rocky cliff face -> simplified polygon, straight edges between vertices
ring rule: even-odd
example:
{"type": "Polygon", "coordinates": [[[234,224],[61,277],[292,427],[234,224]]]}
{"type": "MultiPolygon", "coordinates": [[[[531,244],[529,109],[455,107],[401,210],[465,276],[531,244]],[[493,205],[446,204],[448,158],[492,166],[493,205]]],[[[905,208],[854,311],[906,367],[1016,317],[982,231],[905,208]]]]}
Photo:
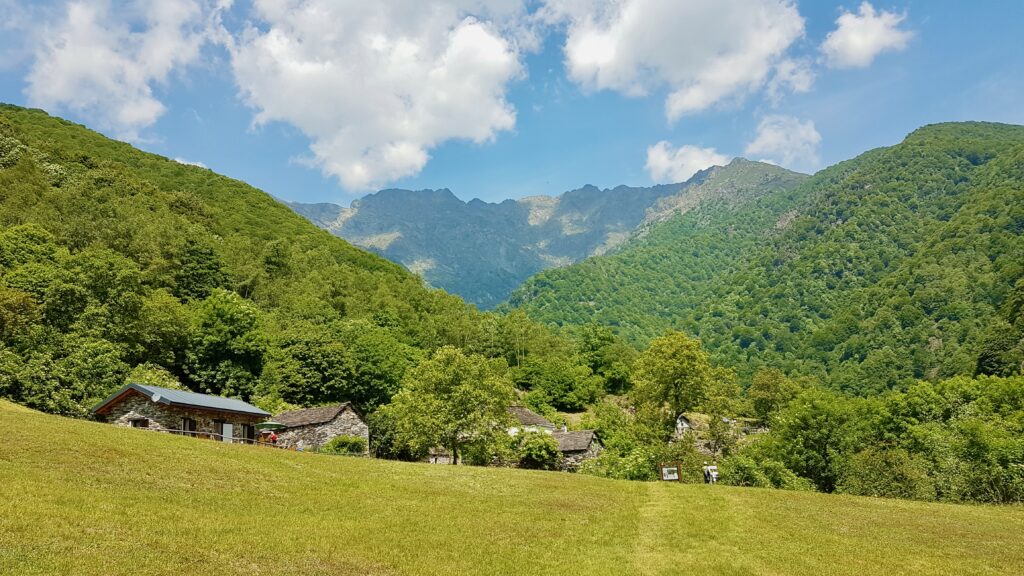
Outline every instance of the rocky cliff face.
{"type": "Polygon", "coordinates": [[[684,183],[641,188],[622,186],[603,190],[590,185],[555,196],[536,196],[490,204],[476,199],[464,203],[447,189],[414,191],[395,189],[383,190],[353,202],[350,208],[329,204],[289,204],[292,208],[322,228],[398,263],[421,275],[429,284],[459,295],[486,310],[505,300],[516,287],[533,274],[547,268],[567,265],[614,249],[644,226],[710,201],[744,202],[771,187],[794,186],[803,176],[774,166],[738,159],[726,166],[706,169],[684,183]]]}

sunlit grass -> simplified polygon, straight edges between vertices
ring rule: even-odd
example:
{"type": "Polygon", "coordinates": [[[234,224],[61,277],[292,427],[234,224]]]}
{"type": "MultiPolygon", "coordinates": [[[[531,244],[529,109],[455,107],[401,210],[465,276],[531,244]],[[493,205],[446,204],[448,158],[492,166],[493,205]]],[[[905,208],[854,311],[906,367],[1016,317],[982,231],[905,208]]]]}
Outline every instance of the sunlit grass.
{"type": "Polygon", "coordinates": [[[410,464],[235,446],[46,416],[0,402],[0,426],[6,438],[0,445],[0,574],[295,574],[865,574],[1018,574],[1024,564],[1024,508],[941,505],[751,489],[621,482],[557,473],[410,464]]]}

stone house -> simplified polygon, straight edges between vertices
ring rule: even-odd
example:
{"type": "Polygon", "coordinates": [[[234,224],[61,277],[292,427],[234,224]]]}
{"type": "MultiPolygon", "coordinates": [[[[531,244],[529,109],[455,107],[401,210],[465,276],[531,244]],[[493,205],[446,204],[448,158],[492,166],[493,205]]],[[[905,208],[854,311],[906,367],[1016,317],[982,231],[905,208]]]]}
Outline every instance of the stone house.
{"type": "Polygon", "coordinates": [[[582,462],[599,455],[604,448],[594,430],[568,431],[553,431],[553,436],[558,443],[558,448],[563,457],[562,468],[568,471],[574,471],[578,469],[582,462]]]}
{"type": "Polygon", "coordinates": [[[364,453],[368,452],[369,440],[369,429],[363,418],[349,402],[340,404],[285,412],[274,417],[273,421],[285,426],[284,430],[278,430],[278,445],[296,449],[319,448],[334,438],[344,435],[363,438],[366,448],[364,453]]]}
{"type": "Polygon", "coordinates": [[[227,442],[254,442],[257,436],[255,425],[265,420],[271,414],[240,400],[140,384],[128,384],[95,406],[92,411],[98,419],[119,426],[171,432],[203,438],[210,438],[227,442]]]}
{"type": "Polygon", "coordinates": [[[509,407],[508,411],[512,416],[515,423],[508,429],[508,433],[513,436],[517,435],[521,431],[541,431],[549,433],[555,432],[555,425],[540,415],[523,406],[516,405],[509,407]]]}
{"type": "Polygon", "coordinates": [[[516,423],[507,430],[511,436],[517,436],[520,432],[535,431],[543,432],[553,436],[563,457],[562,468],[568,471],[575,471],[584,460],[597,456],[604,449],[594,430],[569,431],[563,426],[559,431],[556,426],[545,418],[523,406],[510,406],[509,411],[516,423]]]}

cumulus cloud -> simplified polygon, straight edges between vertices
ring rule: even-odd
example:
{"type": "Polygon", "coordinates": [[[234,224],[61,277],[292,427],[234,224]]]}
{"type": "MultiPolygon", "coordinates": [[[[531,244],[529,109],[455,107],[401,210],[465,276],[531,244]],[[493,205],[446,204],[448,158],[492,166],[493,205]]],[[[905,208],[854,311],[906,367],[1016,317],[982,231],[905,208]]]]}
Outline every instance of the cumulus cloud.
{"type": "Polygon", "coordinates": [[[715,165],[722,166],[729,162],[730,158],[723,154],[718,153],[715,148],[703,148],[691,145],[684,145],[675,149],[668,141],[661,141],[647,149],[647,159],[645,168],[653,181],[659,183],[672,183],[683,182],[687,180],[699,171],[715,165]]]}
{"type": "Polygon", "coordinates": [[[464,139],[483,144],[516,124],[516,111],[506,98],[508,84],[523,75],[520,43],[531,39],[520,25],[523,8],[519,3],[470,1],[434,2],[415,0],[380,2],[322,0],[256,1],[257,18],[231,50],[234,74],[244,100],[256,111],[256,124],[280,120],[297,127],[311,139],[312,162],[351,190],[363,190],[418,173],[429,159],[429,150],[448,140],[464,139]]]}
{"type": "Polygon", "coordinates": [[[706,109],[724,99],[743,96],[764,86],[776,66],[783,62],[790,46],[804,34],[804,21],[792,0],[549,0],[539,14],[546,22],[567,23],[567,39],[564,47],[567,69],[573,79],[587,89],[611,89],[630,95],[645,95],[655,88],[667,85],[671,91],[666,102],[666,114],[670,120],[706,109]]]}
{"type": "Polygon", "coordinates": [[[746,147],[744,153],[748,156],[796,170],[814,170],[820,165],[818,151],[821,141],[821,137],[811,120],[802,121],[792,116],[770,115],[760,121],[756,137],[746,147]]]}
{"type": "Polygon", "coordinates": [[[204,168],[208,168],[203,162],[197,161],[192,161],[179,157],[177,157],[173,160],[181,164],[199,167],[204,168]]]}
{"type": "Polygon", "coordinates": [[[201,6],[194,0],[144,0],[115,7],[105,0],[81,0],[68,3],[58,23],[47,25],[34,54],[34,61],[27,77],[26,95],[32,104],[51,109],[67,109],[90,118],[101,128],[114,130],[120,137],[137,139],[139,130],[151,125],[165,112],[165,106],[153,95],[153,86],[165,81],[173,70],[188,65],[197,59],[205,37],[204,14],[201,6]]]}
{"type": "Polygon", "coordinates": [[[785,59],[778,64],[774,75],[768,83],[766,92],[770,100],[774,105],[778,105],[782,98],[787,92],[800,93],[805,93],[811,90],[815,79],[815,75],[809,62],[805,60],[785,59]]]}
{"type": "Polygon", "coordinates": [[[898,14],[886,11],[877,11],[870,3],[865,1],[860,5],[858,13],[845,12],[836,20],[837,28],[828,34],[821,47],[829,67],[842,68],[867,67],[881,52],[903,50],[914,34],[898,27],[905,19],[907,14],[898,14]]]}

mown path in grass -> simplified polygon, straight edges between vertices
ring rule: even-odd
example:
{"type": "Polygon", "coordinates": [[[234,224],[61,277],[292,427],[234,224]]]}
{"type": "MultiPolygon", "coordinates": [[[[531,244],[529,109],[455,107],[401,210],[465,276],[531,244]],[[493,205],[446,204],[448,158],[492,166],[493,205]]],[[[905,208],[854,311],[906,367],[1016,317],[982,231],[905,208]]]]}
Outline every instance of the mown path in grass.
{"type": "Polygon", "coordinates": [[[1024,508],[957,506],[713,486],[620,482],[569,474],[411,464],[286,452],[202,441],[41,415],[0,401],[0,426],[8,435],[0,445],[0,574],[151,575],[176,574],[260,575],[381,574],[495,575],[766,574],[1019,574],[1024,563],[1024,508]]]}

